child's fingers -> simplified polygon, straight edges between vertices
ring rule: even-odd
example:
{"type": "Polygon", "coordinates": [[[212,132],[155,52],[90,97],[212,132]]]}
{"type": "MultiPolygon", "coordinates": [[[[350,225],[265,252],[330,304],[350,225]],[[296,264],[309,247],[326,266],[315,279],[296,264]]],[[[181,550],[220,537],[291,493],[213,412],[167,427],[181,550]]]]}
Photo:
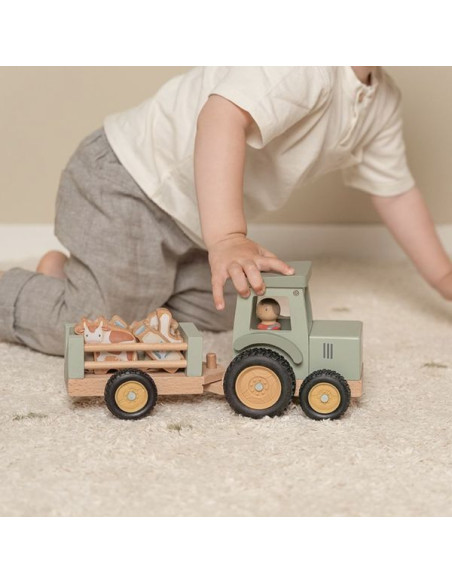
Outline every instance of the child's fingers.
{"type": "Polygon", "coordinates": [[[212,285],[212,290],[214,303],[217,310],[223,310],[225,306],[224,299],[224,287],[225,279],[217,275],[213,275],[211,283],[212,285]]]}
{"type": "Polygon", "coordinates": [[[276,256],[264,248],[260,248],[261,255],[252,259],[242,259],[231,262],[224,273],[222,269],[214,269],[212,272],[212,290],[214,302],[217,310],[221,310],[225,308],[224,293],[224,286],[227,279],[230,278],[239,295],[246,299],[250,293],[249,286],[258,295],[262,295],[265,291],[265,284],[261,272],[275,271],[287,275],[294,274],[294,269],[276,256]]]}
{"type": "Polygon", "coordinates": [[[249,261],[243,264],[243,268],[249,283],[256,294],[260,295],[265,292],[265,284],[261,272],[257,266],[255,262],[249,261]]]}
{"type": "Polygon", "coordinates": [[[291,275],[295,272],[293,268],[283,261],[276,257],[266,257],[262,256],[256,261],[258,268],[262,271],[273,271],[281,273],[285,275],[291,275]]]}
{"type": "Polygon", "coordinates": [[[229,266],[228,272],[231,279],[235,288],[240,295],[245,298],[249,296],[250,293],[247,279],[241,265],[237,263],[234,263],[229,266]]]}

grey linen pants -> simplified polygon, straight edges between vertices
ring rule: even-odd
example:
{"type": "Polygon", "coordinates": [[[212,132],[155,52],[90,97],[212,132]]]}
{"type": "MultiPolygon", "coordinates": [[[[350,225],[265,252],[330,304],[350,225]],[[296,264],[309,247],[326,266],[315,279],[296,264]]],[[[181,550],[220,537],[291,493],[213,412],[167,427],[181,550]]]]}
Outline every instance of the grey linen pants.
{"type": "Polygon", "coordinates": [[[102,128],[89,136],[80,144],[62,174],[56,205],[55,234],[70,253],[65,269],[66,278],[62,280],[19,268],[8,270],[0,279],[0,340],[24,344],[41,352],[58,355],[64,353],[64,323],[77,321],[84,316],[92,318],[102,315],[108,318],[117,313],[128,322],[146,317],[149,312],[161,306],[168,306],[176,320],[193,322],[202,329],[225,330],[231,327],[235,296],[230,284],[226,289],[226,311],[217,312],[212,299],[207,253],[190,240],[173,220],[150,200],[120,163],[109,144],[102,128]]]}

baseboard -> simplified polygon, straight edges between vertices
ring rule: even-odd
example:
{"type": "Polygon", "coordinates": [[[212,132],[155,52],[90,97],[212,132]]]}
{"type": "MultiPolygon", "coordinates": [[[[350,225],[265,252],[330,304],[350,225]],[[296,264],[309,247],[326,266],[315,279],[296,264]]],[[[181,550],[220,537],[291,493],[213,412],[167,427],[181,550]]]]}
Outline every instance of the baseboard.
{"type": "MultiPolygon", "coordinates": [[[[289,260],[300,259],[313,259],[324,256],[369,259],[400,259],[405,256],[384,227],[380,225],[304,225],[282,224],[277,225],[261,224],[250,225],[249,235],[282,258],[289,260]]],[[[50,249],[65,250],[53,234],[53,226],[49,224],[0,224],[0,262],[14,262],[33,257],[37,258],[50,249]]],[[[444,224],[437,227],[440,237],[448,253],[452,255],[452,225],[444,224]]]]}
{"type": "MultiPolygon", "coordinates": [[[[250,235],[280,257],[290,260],[324,257],[342,257],[359,259],[394,260],[404,259],[405,255],[386,228],[380,224],[360,224],[336,225],[330,224],[320,225],[298,225],[288,224],[274,225],[260,225],[250,226],[250,235]]],[[[437,225],[437,232],[448,254],[452,255],[452,224],[437,225]]]]}

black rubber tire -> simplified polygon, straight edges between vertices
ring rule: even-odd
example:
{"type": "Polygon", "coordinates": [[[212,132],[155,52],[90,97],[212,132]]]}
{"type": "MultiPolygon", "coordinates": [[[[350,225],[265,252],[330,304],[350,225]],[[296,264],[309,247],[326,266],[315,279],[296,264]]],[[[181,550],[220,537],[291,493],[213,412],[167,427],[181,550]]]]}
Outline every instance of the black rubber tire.
{"type": "Polygon", "coordinates": [[[346,380],[338,373],[332,370],[319,370],[312,373],[305,378],[300,388],[299,398],[299,402],[302,409],[307,416],[315,420],[336,419],[342,416],[349,407],[351,396],[350,388],[346,380]],[[340,397],[340,402],[338,406],[334,411],[327,413],[323,413],[313,408],[309,402],[309,395],[311,390],[319,383],[325,383],[333,385],[339,393],[340,397]]]}
{"type": "Polygon", "coordinates": [[[157,401],[157,389],[155,383],[151,377],[143,371],[136,369],[125,369],[117,372],[110,377],[105,387],[104,395],[106,404],[111,413],[120,419],[131,420],[136,420],[147,416],[154,407],[157,401]],[[125,382],[139,382],[144,388],[147,394],[146,403],[136,411],[128,412],[121,408],[116,399],[116,392],[125,382]]]}
{"type": "Polygon", "coordinates": [[[279,354],[272,350],[264,348],[251,348],[243,351],[232,360],[225,373],[223,382],[224,394],[229,404],[234,411],[245,416],[257,419],[266,416],[277,416],[282,415],[293,398],[295,389],[295,377],[292,368],[286,359],[279,354]],[[271,370],[278,378],[281,384],[281,392],[280,396],[274,404],[264,409],[255,409],[243,403],[237,394],[236,389],[236,382],[239,375],[248,368],[254,366],[260,366],[271,370]]]}

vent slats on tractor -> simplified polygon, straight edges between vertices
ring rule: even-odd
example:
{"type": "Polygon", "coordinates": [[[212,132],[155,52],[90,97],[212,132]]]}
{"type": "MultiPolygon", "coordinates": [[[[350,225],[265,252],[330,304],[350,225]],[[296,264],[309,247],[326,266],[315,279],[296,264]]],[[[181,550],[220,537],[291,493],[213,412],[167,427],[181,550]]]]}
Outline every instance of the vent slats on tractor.
{"type": "Polygon", "coordinates": [[[333,359],[333,343],[323,343],[323,358],[326,359],[333,359]]]}

